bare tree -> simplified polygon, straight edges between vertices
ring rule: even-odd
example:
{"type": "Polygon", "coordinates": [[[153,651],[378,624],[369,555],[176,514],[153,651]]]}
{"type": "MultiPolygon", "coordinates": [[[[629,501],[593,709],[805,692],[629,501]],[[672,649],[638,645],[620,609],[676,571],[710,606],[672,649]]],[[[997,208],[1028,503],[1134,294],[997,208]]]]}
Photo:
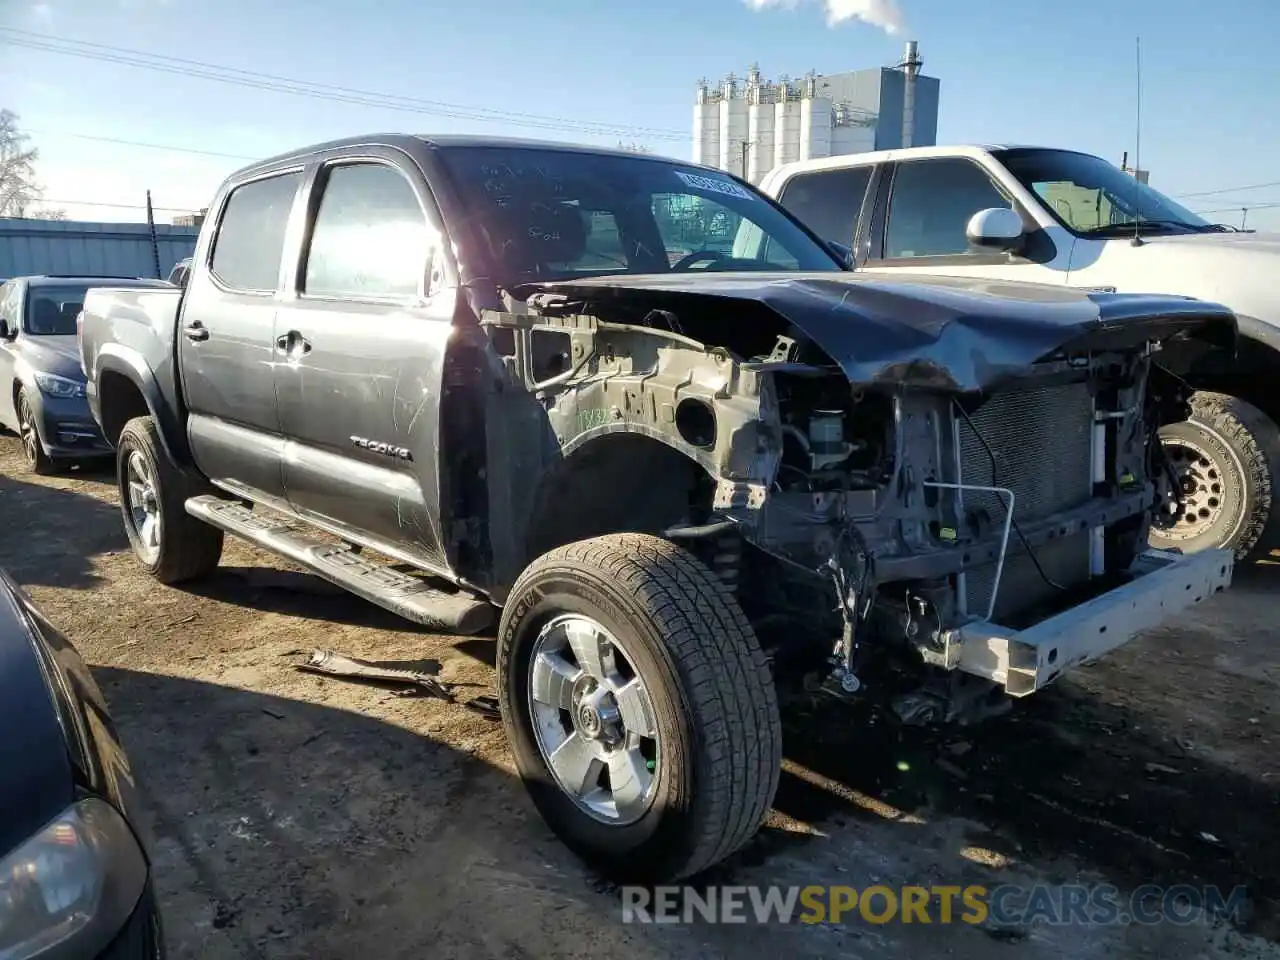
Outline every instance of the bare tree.
{"type": "Polygon", "coordinates": [[[30,138],[19,130],[17,114],[7,109],[0,109],[0,217],[22,217],[27,215],[30,205],[39,199],[41,191],[35,175],[35,164],[39,156],[38,149],[28,146],[30,138]]]}

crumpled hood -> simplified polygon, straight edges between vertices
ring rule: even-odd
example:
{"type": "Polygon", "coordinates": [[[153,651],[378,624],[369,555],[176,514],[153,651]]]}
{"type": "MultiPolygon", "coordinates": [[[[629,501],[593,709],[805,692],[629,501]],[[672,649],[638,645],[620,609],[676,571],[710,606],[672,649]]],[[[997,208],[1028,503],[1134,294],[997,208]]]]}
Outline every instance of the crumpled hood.
{"type": "Polygon", "coordinates": [[[1222,347],[1234,347],[1236,317],[1222,305],[1175,296],[1089,293],[1064,287],[969,278],[913,275],[910,280],[860,271],[845,273],[698,273],[628,275],[524,285],[516,295],[544,292],[589,301],[629,301],[637,306],[665,308],[679,315],[713,299],[741,301],[744,308],[766,306],[829,355],[855,385],[890,384],[967,392],[986,389],[1023,372],[1032,364],[1060,350],[1123,349],[1178,335],[1197,336],[1222,347]]]}
{"type": "Polygon", "coordinates": [[[35,372],[49,373],[78,382],[84,382],[85,378],[81,365],[77,338],[73,336],[40,336],[24,335],[20,342],[21,355],[35,372]]]}

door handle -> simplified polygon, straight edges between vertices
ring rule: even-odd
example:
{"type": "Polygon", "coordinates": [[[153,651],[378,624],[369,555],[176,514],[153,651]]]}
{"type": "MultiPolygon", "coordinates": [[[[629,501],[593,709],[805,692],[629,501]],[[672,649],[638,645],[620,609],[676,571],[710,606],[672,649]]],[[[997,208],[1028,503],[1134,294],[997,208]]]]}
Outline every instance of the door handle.
{"type": "Polygon", "coordinates": [[[294,359],[310,352],[312,348],[311,343],[297,331],[292,331],[280,336],[275,340],[277,351],[294,359]]]}
{"type": "Polygon", "coordinates": [[[200,342],[208,340],[210,335],[208,330],[200,321],[196,321],[189,324],[184,327],[184,335],[191,341],[196,342],[200,342]]]}

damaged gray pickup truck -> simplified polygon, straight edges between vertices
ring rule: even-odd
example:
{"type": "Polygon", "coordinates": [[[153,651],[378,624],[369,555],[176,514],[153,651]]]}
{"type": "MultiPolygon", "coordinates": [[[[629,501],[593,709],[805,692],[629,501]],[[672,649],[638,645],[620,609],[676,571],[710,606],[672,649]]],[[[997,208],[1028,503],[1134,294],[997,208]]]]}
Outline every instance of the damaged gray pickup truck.
{"type": "Polygon", "coordinates": [[[689,876],[730,855],[758,829],[778,785],[782,748],[775,677],[794,664],[836,697],[868,696],[876,671],[915,678],[894,703],[904,720],[964,718],[991,698],[1022,697],[1229,585],[1233,558],[1220,549],[1187,556],[1146,551],[1147,526],[1169,475],[1155,431],[1186,415],[1186,390],[1160,367],[1161,351],[1232,349],[1236,318],[1220,305],[1170,296],[1109,295],[1010,283],[850,273],[834,251],[755,188],[718,171],[654,157],[525,142],[387,135],[319,145],[236,172],[215,195],[184,290],[92,290],[82,315],[81,352],[93,414],[117,452],[123,521],[137,557],[162,583],[184,582],[216,567],[226,532],[253,542],[431,629],[474,635],[497,624],[499,701],[517,767],[542,815],[570,847],[614,877],[657,880],[689,876]]]}

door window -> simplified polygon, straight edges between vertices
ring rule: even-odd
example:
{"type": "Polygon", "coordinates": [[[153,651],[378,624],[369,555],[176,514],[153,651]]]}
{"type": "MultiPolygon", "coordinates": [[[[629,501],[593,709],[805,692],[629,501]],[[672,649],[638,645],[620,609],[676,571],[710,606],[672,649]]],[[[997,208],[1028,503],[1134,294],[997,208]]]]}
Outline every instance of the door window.
{"type": "Polygon", "coordinates": [[[20,315],[19,302],[19,284],[15,282],[9,282],[0,287],[0,320],[3,320],[7,332],[11,335],[18,331],[20,315]]]}
{"type": "Polygon", "coordinates": [[[226,286],[239,290],[259,292],[274,292],[277,288],[286,230],[301,173],[295,172],[249,182],[232,191],[224,208],[216,237],[211,264],[212,273],[226,286]]]}
{"type": "Polygon", "coordinates": [[[975,213],[988,208],[1012,208],[1011,202],[982,168],[969,160],[945,158],[913,161],[901,164],[894,175],[885,239],[884,259],[895,259],[962,255],[972,252],[965,233],[968,221],[975,213]]]}
{"type": "Polygon", "coordinates": [[[425,214],[408,180],[392,166],[367,163],[336,166],[328,172],[307,255],[304,292],[310,296],[407,299],[418,294],[427,267],[432,237],[425,214]]]}
{"type": "Polygon", "coordinates": [[[850,247],[873,168],[870,164],[858,167],[818,171],[796,175],[787,182],[779,199],[782,205],[807,225],[823,240],[838,242],[850,247]]]}

